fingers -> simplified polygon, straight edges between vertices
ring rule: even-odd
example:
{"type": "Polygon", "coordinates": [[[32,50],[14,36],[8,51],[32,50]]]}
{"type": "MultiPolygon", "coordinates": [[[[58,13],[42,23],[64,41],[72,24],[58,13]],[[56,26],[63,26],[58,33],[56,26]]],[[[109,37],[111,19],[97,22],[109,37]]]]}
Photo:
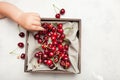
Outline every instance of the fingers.
{"type": "Polygon", "coordinates": [[[33,25],[31,26],[31,30],[35,31],[44,30],[46,30],[44,28],[39,26],[33,25]]]}

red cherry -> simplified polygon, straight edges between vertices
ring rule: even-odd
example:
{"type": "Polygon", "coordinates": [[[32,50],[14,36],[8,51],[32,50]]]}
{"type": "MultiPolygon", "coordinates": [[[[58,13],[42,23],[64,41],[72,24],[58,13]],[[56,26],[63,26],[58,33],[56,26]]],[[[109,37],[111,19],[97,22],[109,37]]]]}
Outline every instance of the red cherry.
{"type": "Polygon", "coordinates": [[[21,42],[19,42],[18,45],[21,49],[22,48],[24,47],[24,44],[21,42]]]}
{"type": "Polygon", "coordinates": [[[47,48],[46,50],[45,48],[44,53],[48,55],[49,54],[49,50],[47,48]]]}
{"type": "Polygon", "coordinates": [[[55,31],[52,36],[53,36],[57,37],[58,35],[55,31]]]}
{"type": "Polygon", "coordinates": [[[57,55],[55,58],[54,56],[54,62],[57,63],[58,63],[59,59],[57,55]]]}
{"type": "Polygon", "coordinates": [[[37,59],[37,63],[40,64],[44,61],[41,59],[37,59]]]}
{"type": "Polygon", "coordinates": [[[43,54],[42,57],[42,59],[48,59],[48,55],[47,54],[43,54]]]}
{"type": "Polygon", "coordinates": [[[55,41],[56,40],[56,36],[51,36],[52,41],[55,41]]]}
{"type": "Polygon", "coordinates": [[[42,27],[47,28],[48,23],[42,23],[41,25],[42,27]]]}
{"type": "Polygon", "coordinates": [[[63,68],[65,66],[65,62],[62,60],[61,59],[60,64],[63,68]]]}
{"type": "Polygon", "coordinates": [[[50,51],[49,56],[51,59],[54,55],[54,53],[52,52],[51,53],[50,51]]]}
{"type": "Polygon", "coordinates": [[[56,40],[51,42],[53,43],[52,44],[56,46],[58,43],[56,40]]]}
{"type": "Polygon", "coordinates": [[[22,53],[20,57],[22,58],[20,59],[25,59],[25,53],[22,53]]]}
{"type": "Polygon", "coordinates": [[[43,62],[46,66],[47,64],[47,59],[44,59],[43,62]]]}
{"type": "Polygon", "coordinates": [[[63,56],[62,59],[64,61],[68,61],[69,59],[69,57],[67,56],[63,56]]]}
{"type": "Polygon", "coordinates": [[[44,36],[43,39],[46,41],[48,41],[48,36],[44,36]]]}
{"type": "Polygon", "coordinates": [[[52,29],[52,32],[55,32],[57,30],[54,26],[52,29]]]}
{"type": "Polygon", "coordinates": [[[41,58],[39,57],[43,55],[43,54],[40,50],[39,52],[36,52],[34,56],[37,58],[41,58]]]}
{"type": "Polygon", "coordinates": [[[62,8],[60,11],[61,16],[62,15],[65,14],[65,9],[62,8]]]}
{"type": "Polygon", "coordinates": [[[58,47],[59,50],[63,50],[63,45],[61,44],[59,44],[58,47]]]}
{"type": "Polygon", "coordinates": [[[47,63],[45,63],[49,66],[53,64],[53,61],[51,60],[47,60],[47,63]]]}
{"type": "Polygon", "coordinates": [[[56,66],[53,64],[52,64],[48,66],[50,67],[48,68],[52,69],[56,66]]]}
{"type": "Polygon", "coordinates": [[[55,16],[56,18],[60,18],[60,14],[58,12],[55,16]]]}
{"type": "Polygon", "coordinates": [[[37,41],[40,37],[40,35],[39,34],[35,34],[34,37],[37,41]]]}
{"type": "Polygon", "coordinates": [[[61,58],[65,56],[65,54],[64,53],[60,53],[59,56],[59,58],[61,58]]]}
{"type": "Polygon", "coordinates": [[[54,26],[50,23],[47,25],[48,29],[52,29],[53,27],[54,26]]]}
{"type": "Polygon", "coordinates": [[[65,61],[65,67],[63,68],[68,69],[71,65],[70,61],[65,61]]]}
{"type": "Polygon", "coordinates": [[[61,35],[63,33],[63,29],[58,29],[58,31],[61,35]]]}
{"type": "Polygon", "coordinates": [[[42,39],[40,38],[37,40],[40,45],[42,43],[42,39]]]}
{"type": "Polygon", "coordinates": [[[64,24],[60,23],[57,25],[58,29],[62,29],[63,25],[64,24]]]}
{"type": "Polygon", "coordinates": [[[24,32],[20,32],[19,35],[19,36],[23,38],[25,36],[24,32]]]}
{"type": "Polygon", "coordinates": [[[64,49],[67,50],[69,49],[69,45],[65,44],[67,45],[64,45],[64,49]]]}
{"type": "Polygon", "coordinates": [[[56,49],[55,45],[54,47],[53,45],[51,48],[52,51],[55,51],[56,49]]]}
{"type": "Polygon", "coordinates": [[[65,33],[61,34],[60,38],[63,39],[65,38],[65,34],[63,34],[65,33]]]}

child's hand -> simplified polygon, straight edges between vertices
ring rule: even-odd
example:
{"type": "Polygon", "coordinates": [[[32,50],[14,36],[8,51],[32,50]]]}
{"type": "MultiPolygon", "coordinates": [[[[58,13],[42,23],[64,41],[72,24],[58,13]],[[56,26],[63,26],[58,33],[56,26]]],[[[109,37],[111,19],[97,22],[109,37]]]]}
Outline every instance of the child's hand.
{"type": "Polygon", "coordinates": [[[22,13],[18,16],[17,21],[21,26],[27,30],[34,31],[43,30],[45,29],[41,27],[40,19],[41,21],[39,14],[35,13],[22,13]]]}

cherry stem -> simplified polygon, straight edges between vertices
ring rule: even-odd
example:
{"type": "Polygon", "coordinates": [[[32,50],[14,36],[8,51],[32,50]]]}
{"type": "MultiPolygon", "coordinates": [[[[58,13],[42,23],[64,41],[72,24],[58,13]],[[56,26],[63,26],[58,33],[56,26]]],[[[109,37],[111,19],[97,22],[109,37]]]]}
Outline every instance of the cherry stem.
{"type": "Polygon", "coordinates": [[[57,12],[54,6],[52,7],[54,7],[54,10],[57,14],[57,12]]]}
{"type": "Polygon", "coordinates": [[[60,10],[57,6],[53,4],[53,7],[58,9],[59,10],[60,10]]]}
{"type": "Polygon", "coordinates": [[[17,53],[13,53],[19,48],[17,46],[17,48],[10,52],[8,53],[11,54],[15,54],[17,53]]]}

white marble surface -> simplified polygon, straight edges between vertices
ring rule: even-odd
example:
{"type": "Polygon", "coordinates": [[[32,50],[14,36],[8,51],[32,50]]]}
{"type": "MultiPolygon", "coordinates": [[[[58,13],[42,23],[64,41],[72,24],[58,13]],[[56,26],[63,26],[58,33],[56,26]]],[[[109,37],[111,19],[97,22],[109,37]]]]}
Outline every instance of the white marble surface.
{"type": "MultiPolygon", "coordinates": [[[[54,17],[55,12],[54,11],[52,5],[54,2],[57,6],[62,7],[66,8],[66,15],[62,17],[67,18],[78,18],[82,19],[82,38],[81,65],[81,74],[74,75],[54,74],[36,74],[24,73],[23,68],[24,70],[24,62],[25,61],[16,59],[16,55],[10,55],[9,52],[17,47],[18,46],[16,44],[20,41],[24,41],[24,39],[19,38],[17,24],[12,21],[8,19],[6,19],[0,20],[0,79],[3,80],[39,80],[68,80],[120,80],[120,51],[120,0],[4,0],[10,2],[14,4],[23,10],[27,12],[28,11],[32,11],[37,12],[39,13],[41,17],[54,17]]],[[[18,53],[18,54],[23,51],[24,53],[24,49],[16,52],[18,53]]]]}

